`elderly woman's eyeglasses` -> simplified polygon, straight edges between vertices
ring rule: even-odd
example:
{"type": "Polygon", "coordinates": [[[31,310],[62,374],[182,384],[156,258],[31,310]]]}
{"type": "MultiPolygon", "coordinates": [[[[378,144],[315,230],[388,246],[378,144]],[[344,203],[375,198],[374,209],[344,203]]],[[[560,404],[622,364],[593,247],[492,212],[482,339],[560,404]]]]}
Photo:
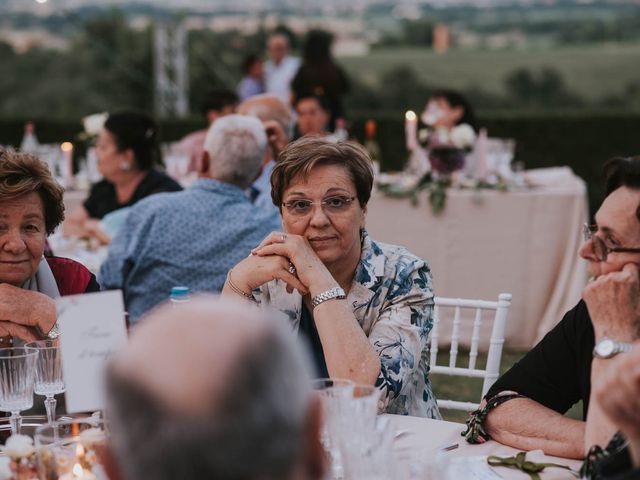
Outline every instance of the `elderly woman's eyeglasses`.
{"type": "Polygon", "coordinates": [[[593,225],[584,224],[583,229],[584,237],[585,241],[591,241],[592,249],[594,255],[599,262],[603,262],[606,261],[608,254],[614,252],[636,253],[640,253],[640,248],[620,247],[609,247],[602,238],[596,235],[597,230],[597,226],[593,225]]]}
{"type": "Polygon", "coordinates": [[[319,202],[315,202],[304,199],[298,199],[289,201],[282,204],[291,215],[300,216],[304,216],[310,213],[314,205],[320,204],[323,211],[328,215],[333,215],[342,213],[348,210],[355,197],[332,196],[319,202]]]}

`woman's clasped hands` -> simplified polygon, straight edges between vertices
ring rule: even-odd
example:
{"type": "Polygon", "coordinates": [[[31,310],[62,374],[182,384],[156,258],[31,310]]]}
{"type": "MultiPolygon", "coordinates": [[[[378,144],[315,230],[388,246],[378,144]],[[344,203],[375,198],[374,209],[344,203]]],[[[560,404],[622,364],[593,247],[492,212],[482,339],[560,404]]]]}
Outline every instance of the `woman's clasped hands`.
{"type": "Polygon", "coordinates": [[[338,285],[333,277],[314,251],[306,238],[299,235],[293,235],[281,232],[271,232],[257,247],[252,250],[251,255],[242,261],[233,268],[233,282],[244,291],[250,291],[272,280],[277,279],[287,283],[287,293],[292,293],[295,288],[301,295],[311,294],[312,296],[338,285]]]}

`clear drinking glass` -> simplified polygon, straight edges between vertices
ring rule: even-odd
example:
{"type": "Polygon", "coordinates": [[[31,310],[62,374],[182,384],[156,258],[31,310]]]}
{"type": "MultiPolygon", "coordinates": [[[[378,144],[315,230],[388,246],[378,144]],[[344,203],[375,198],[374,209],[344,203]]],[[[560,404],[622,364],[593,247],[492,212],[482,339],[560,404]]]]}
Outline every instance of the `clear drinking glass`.
{"type": "Polygon", "coordinates": [[[323,412],[323,424],[320,435],[322,444],[330,460],[331,478],[335,480],[344,479],[343,464],[340,449],[341,439],[345,434],[343,427],[349,404],[353,397],[353,391],[355,384],[348,380],[323,378],[312,381],[312,387],[316,392],[320,399],[323,412]]]}
{"type": "Polygon", "coordinates": [[[340,451],[342,455],[346,478],[357,480],[390,478],[388,469],[392,465],[391,448],[394,434],[387,419],[377,419],[378,405],[381,391],[376,387],[368,385],[355,385],[352,391],[352,395],[347,405],[347,414],[343,420],[343,427],[344,433],[341,439],[340,451]]]}
{"type": "Polygon", "coordinates": [[[10,419],[12,434],[20,433],[21,419],[20,412],[33,407],[33,392],[35,376],[35,370],[38,353],[36,350],[23,347],[0,348],[0,411],[11,412],[10,419]]]}
{"type": "Polygon", "coordinates": [[[106,445],[108,437],[108,433],[103,420],[91,417],[61,421],[57,421],[40,426],[35,433],[35,442],[37,457],[39,479],[79,479],[92,480],[108,478],[102,464],[102,451],[106,445]]]}
{"type": "Polygon", "coordinates": [[[44,400],[48,422],[53,422],[55,419],[56,401],[54,395],[65,392],[65,384],[63,379],[61,361],[61,355],[59,345],[59,339],[43,340],[31,342],[25,345],[26,348],[35,350],[39,353],[36,365],[36,371],[34,389],[35,394],[46,396],[44,400]]]}

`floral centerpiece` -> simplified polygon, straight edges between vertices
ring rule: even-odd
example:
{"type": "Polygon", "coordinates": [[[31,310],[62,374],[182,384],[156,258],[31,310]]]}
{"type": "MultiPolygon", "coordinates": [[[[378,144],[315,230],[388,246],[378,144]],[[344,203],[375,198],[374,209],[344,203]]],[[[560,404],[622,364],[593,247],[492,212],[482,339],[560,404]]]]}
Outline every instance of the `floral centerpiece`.
{"type": "Polygon", "coordinates": [[[83,131],[76,136],[76,142],[80,147],[80,155],[86,158],[85,163],[80,165],[80,170],[76,178],[77,188],[84,189],[88,189],[91,183],[98,181],[101,177],[97,167],[97,160],[94,149],[97,138],[107,119],[109,114],[105,112],[101,113],[97,113],[84,117],[82,121],[83,125],[83,131]]]}
{"type": "MultiPolygon", "coordinates": [[[[481,131],[479,137],[469,124],[463,123],[450,128],[431,126],[417,130],[417,117],[414,112],[408,111],[405,115],[406,144],[410,154],[409,164],[401,174],[382,174],[377,176],[376,185],[381,192],[388,196],[409,198],[413,205],[417,205],[420,191],[425,191],[428,195],[428,200],[432,210],[437,215],[446,207],[447,188],[472,189],[476,194],[472,197],[477,203],[482,201],[481,190],[488,189],[506,191],[508,186],[505,178],[496,174],[488,176],[481,172],[478,164],[466,165],[472,158],[478,163],[478,157],[485,153],[486,145],[486,132],[481,131]],[[466,175],[461,174],[464,168],[466,175]]],[[[433,125],[432,120],[423,116],[423,122],[428,125],[433,125]]]]}
{"type": "Polygon", "coordinates": [[[462,169],[465,166],[467,154],[471,152],[476,140],[476,133],[470,125],[466,124],[460,124],[449,130],[445,128],[429,129],[430,128],[421,129],[418,133],[418,139],[420,143],[428,152],[428,158],[433,171],[443,175],[447,175],[462,169]]]}
{"type": "Polygon", "coordinates": [[[94,142],[104,125],[108,117],[108,113],[104,112],[94,114],[84,117],[82,121],[84,130],[76,136],[79,141],[85,142],[90,144],[94,142]]]}

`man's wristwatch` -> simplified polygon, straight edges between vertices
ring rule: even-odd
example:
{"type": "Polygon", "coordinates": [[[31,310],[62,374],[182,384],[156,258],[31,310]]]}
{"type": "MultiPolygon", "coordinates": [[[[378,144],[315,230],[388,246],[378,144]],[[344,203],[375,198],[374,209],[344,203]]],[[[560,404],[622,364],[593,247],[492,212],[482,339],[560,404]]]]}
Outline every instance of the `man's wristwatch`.
{"type": "Polygon", "coordinates": [[[606,359],[611,358],[620,353],[624,353],[630,351],[632,347],[632,344],[628,343],[619,342],[615,340],[605,337],[598,342],[595,346],[593,350],[593,356],[596,358],[606,359]]]}
{"type": "Polygon", "coordinates": [[[311,303],[313,309],[322,303],[334,299],[345,299],[346,295],[343,289],[339,287],[334,287],[317,295],[312,298],[311,303]]]}

